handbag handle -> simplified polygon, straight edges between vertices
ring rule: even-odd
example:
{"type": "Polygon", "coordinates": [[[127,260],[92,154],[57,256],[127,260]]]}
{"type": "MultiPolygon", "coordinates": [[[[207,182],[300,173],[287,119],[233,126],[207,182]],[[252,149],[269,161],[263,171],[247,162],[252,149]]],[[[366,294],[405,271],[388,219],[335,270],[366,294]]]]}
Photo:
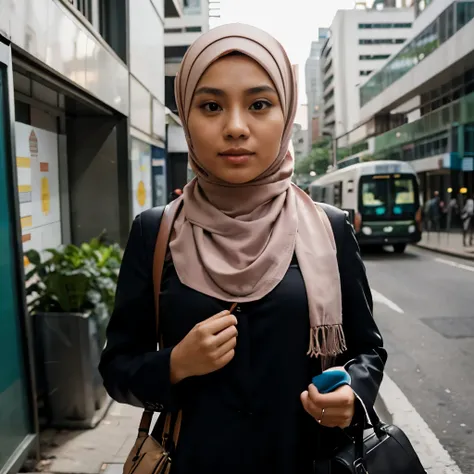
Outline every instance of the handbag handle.
{"type": "MultiPolygon", "coordinates": [[[[359,462],[361,467],[366,470],[365,460],[364,459],[365,455],[364,450],[364,431],[367,420],[374,430],[376,435],[380,436],[382,432],[382,428],[383,424],[377,414],[373,406],[366,406],[362,400],[358,395],[357,399],[361,404],[364,410],[366,417],[366,421],[359,426],[355,431],[354,442],[355,456],[356,462],[359,462]]],[[[363,469],[361,472],[364,473],[363,469]]]]}
{"type": "MultiPolygon", "coordinates": [[[[173,226],[176,218],[182,207],[183,198],[181,197],[170,203],[164,208],[156,241],[153,260],[153,281],[155,300],[156,328],[156,338],[161,348],[163,345],[163,339],[159,329],[159,301],[164,263],[173,226]]],[[[144,410],[141,419],[139,427],[139,434],[149,433],[154,412],[149,410],[144,410]]],[[[171,426],[171,412],[166,415],[163,433],[163,446],[169,438],[171,426]]],[[[181,426],[182,412],[180,409],[174,428],[173,437],[174,446],[177,443],[181,426]]]]}

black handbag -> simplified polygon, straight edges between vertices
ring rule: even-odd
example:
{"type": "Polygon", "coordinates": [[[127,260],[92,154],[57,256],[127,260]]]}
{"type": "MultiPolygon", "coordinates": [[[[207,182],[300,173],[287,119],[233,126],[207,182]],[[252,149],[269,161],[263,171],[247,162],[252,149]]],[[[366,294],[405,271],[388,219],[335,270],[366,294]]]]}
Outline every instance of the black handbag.
{"type": "Polygon", "coordinates": [[[329,462],[330,474],[427,474],[409,440],[403,431],[395,425],[386,424],[381,421],[372,407],[366,407],[366,413],[370,421],[369,429],[362,423],[354,429],[351,441],[332,456],[329,462]]]}

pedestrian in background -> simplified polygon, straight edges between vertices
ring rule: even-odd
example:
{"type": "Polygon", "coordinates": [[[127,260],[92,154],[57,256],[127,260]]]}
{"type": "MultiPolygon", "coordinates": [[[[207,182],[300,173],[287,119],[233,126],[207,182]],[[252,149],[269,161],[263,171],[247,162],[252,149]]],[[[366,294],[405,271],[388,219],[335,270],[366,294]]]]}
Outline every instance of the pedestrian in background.
{"type": "Polygon", "coordinates": [[[436,232],[440,232],[440,225],[441,211],[442,207],[438,191],[435,191],[432,198],[427,202],[426,211],[426,215],[428,227],[428,232],[430,232],[434,229],[436,232]]]}
{"type": "Polygon", "coordinates": [[[170,193],[170,195],[169,202],[173,201],[178,198],[182,195],[182,190],[178,188],[174,190],[170,193]]]}
{"type": "Polygon", "coordinates": [[[461,217],[463,229],[463,246],[467,246],[466,240],[469,235],[469,246],[473,246],[473,228],[474,204],[474,200],[471,194],[466,201],[461,214],[461,217]]]}
{"type": "MultiPolygon", "coordinates": [[[[182,412],[181,430],[172,457],[172,474],[313,474],[313,461],[330,456],[339,436],[348,442],[343,430],[365,422],[363,406],[375,403],[387,355],[373,317],[371,292],[352,226],[339,209],[315,205],[306,193],[291,183],[294,163],[288,149],[298,99],[295,77],[289,60],[281,45],[271,36],[251,26],[236,24],[213,29],[199,38],[186,52],[176,80],[176,99],[189,147],[189,159],[196,176],[183,190],[182,209],[175,222],[161,284],[160,302],[160,324],[164,345],[156,350],[152,260],[159,223],[150,210],[134,220],[124,257],[117,290],[116,304],[107,332],[108,341],[99,366],[108,392],[118,401],[168,413],[182,412]],[[328,394],[320,394],[310,380],[323,369],[344,364],[352,382],[328,394]],[[237,306],[233,315],[228,311],[235,302],[237,306]]],[[[165,416],[161,416],[152,434],[160,441],[165,416]]]]}

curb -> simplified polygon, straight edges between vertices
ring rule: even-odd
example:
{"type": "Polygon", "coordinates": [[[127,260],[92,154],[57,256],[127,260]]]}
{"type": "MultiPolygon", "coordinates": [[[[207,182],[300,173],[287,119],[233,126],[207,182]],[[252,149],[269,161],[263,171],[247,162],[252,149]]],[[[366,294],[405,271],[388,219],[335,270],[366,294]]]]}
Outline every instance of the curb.
{"type": "Polygon", "coordinates": [[[384,374],[378,397],[378,404],[376,401],[376,409],[386,410],[385,415],[382,410],[379,414],[383,421],[394,424],[404,431],[411,442],[421,461],[428,474],[462,474],[460,469],[440,442],[434,433],[412,405],[400,389],[390,378],[387,374],[384,374]],[[388,415],[388,419],[384,418],[388,415]]]}
{"type": "Polygon", "coordinates": [[[474,261],[474,255],[471,255],[450,250],[436,247],[433,247],[428,245],[417,243],[419,244],[414,244],[413,246],[438,253],[450,256],[467,260],[472,261],[474,261]]]}

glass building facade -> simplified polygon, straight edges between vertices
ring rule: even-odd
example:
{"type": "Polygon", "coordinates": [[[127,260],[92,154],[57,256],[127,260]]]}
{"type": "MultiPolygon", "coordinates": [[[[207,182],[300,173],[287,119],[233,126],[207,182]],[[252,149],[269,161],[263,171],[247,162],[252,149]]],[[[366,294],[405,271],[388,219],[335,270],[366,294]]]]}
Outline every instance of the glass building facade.
{"type": "Polygon", "coordinates": [[[362,107],[403,76],[445,42],[474,18],[474,2],[470,1],[459,1],[451,4],[448,8],[443,11],[441,15],[412,40],[378,72],[365,84],[360,89],[360,103],[362,107]]]}
{"type": "Polygon", "coordinates": [[[19,467],[35,438],[35,428],[33,420],[33,397],[29,366],[29,358],[24,301],[22,288],[23,284],[23,276],[21,260],[21,238],[17,213],[18,204],[14,184],[16,180],[11,178],[15,175],[14,160],[12,155],[11,136],[12,128],[10,100],[12,89],[9,72],[12,63],[7,59],[10,48],[0,41],[0,249],[0,309],[0,382],[0,472],[9,472],[19,467]]]}

